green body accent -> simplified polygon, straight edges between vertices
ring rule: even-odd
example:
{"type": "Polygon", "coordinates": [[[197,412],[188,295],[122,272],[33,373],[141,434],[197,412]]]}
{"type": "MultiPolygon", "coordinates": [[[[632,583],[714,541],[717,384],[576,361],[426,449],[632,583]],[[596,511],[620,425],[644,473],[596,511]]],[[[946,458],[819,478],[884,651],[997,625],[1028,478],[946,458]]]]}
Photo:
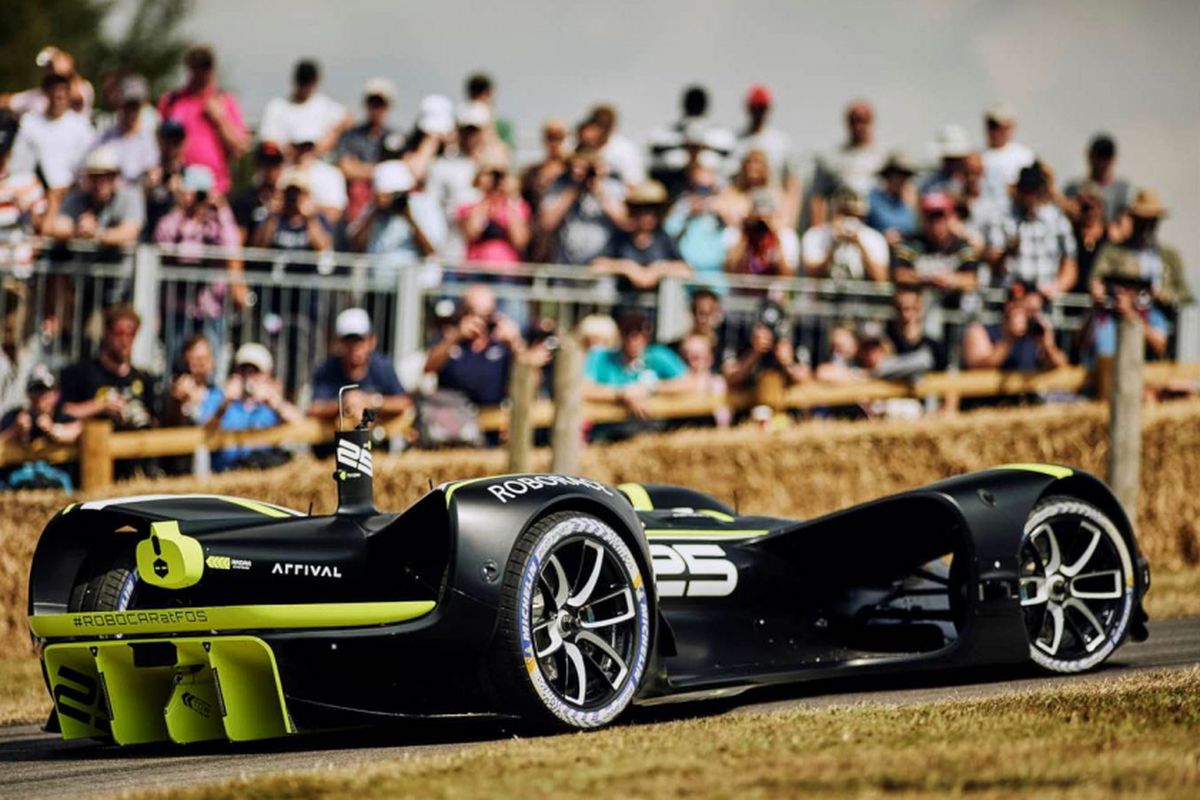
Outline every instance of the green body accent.
{"type": "Polygon", "coordinates": [[[723,522],[735,522],[735,517],[724,512],[713,509],[699,509],[698,513],[723,522]]]}
{"type": "Polygon", "coordinates": [[[623,483],[617,487],[628,499],[636,511],[648,511],[653,510],[654,506],[649,494],[641,484],[635,483],[623,483]]]}
{"type": "Polygon", "coordinates": [[[138,543],[136,550],[136,560],[140,579],[151,585],[172,590],[187,588],[199,582],[204,573],[204,559],[203,548],[199,541],[180,532],[179,525],[176,521],[153,522],[149,538],[138,543]]]}
{"type": "Polygon", "coordinates": [[[751,538],[766,535],[770,531],[765,529],[730,530],[712,529],[696,529],[692,530],[672,529],[647,529],[645,532],[646,536],[651,538],[660,537],[683,538],[751,538]]]}
{"type": "Polygon", "coordinates": [[[1071,476],[1073,472],[1072,468],[1062,466],[1033,463],[1014,463],[1010,464],[998,465],[991,469],[1009,469],[1022,470],[1040,473],[1048,475],[1058,479],[1062,479],[1071,476]]]}
{"type": "Polygon", "coordinates": [[[237,742],[276,737],[293,732],[273,652],[261,639],[244,636],[123,641],[107,640],[49,645],[44,652],[44,661],[64,739],[109,738],[121,745],[168,741],[186,743],[224,738],[237,742]],[[134,645],[158,645],[153,666],[135,666],[134,645]],[[164,644],[173,646],[174,658],[162,657],[164,644]]]}
{"type": "Polygon", "coordinates": [[[356,627],[398,623],[421,617],[433,610],[435,601],[394,601],[387,602],[259,605],[255,606],[227,606],[85,612],[30,616],[29,623],[32,634],[43,639],[117,634],[140,635],[173,633],[312,628],[356,627]]]}
{"type": "Polygon", "coordinates": [[[288,518],[301,515],[299,513],[281,509],[267,504],[252,500],[230,496],[221,498],[225,501],[273,518],[288,518]]]}

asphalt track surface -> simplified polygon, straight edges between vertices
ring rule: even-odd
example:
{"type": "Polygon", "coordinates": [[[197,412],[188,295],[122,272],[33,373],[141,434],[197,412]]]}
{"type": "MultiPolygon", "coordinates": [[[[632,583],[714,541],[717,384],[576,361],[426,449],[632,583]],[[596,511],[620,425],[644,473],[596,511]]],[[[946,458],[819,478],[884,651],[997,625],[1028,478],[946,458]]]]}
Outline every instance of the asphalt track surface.
{"type": "MultiPolygon", "coordinates": [[[[478,743],[508,738],[514,733],[501,724],[458,721],[344,733],[307,736],[250,745],[160,746],[121,749],[87,742],[65,742],[33,725],[0,727],[0,797],[29,799],[97,797],[134,789],[190,786],[258,773],[294,770],[318,771],[388,760],[410,759],[472,747],[478,743]]],[[[1026,669],[943,673],[907,678],[869,678],[814,681],[782,688],[752,691],[732,699],[661,706],[635,711],[635,720],[651,721],[731,714],[765,713],[791,709],[857,705],[910,705],[941,701],[984,698],[1025,690],[1051,688],[1157,669],[1183,669],[1200,664],[1200,618],[1152,623],[1148,642],[1126,645],[1101,669],[1081,676],[1051,677],[1026,669]]]]}

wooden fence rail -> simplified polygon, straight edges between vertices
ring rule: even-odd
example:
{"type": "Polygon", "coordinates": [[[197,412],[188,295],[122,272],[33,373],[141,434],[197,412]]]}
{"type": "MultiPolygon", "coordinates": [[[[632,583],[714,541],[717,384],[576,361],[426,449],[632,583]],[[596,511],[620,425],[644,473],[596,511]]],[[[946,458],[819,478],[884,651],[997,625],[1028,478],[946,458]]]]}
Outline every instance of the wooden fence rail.
{"type": "MultiPolygon", "coordinates": [[[[314,444],[333,441],[334,423],[308,419],[291,424],[260,430],[233,431],[196,427],[114,432],[108,420],[89,420],[78,444],[58,444],[40,440],[32,444],[0,443],[0,467],[38,459],[53,464],[79,461],[82,489],[91,490],[111,483],[115,460],[188,455],[203,447],[211,452],[232,447],[246,447],[314,444]]],[[[878,400],[954,395],[972,398],[1056,391],[1081,391],[1088,379],[1088,372],[1079,366],[1037,373],[1016,373],[985,370],[954,373],[931,373],[912,383],[871,380],[844,384],[805,383],[786,390],[783,404],[790,409],[849,405],[878,400]]],[[[721,408],[745,410],[755,404],[752,392],[738,391],[722,397],[689,396],[650,398],[646,405],[653,416],[666,419],[702,418],[721,408]]],[[[1159,363],[1146,364],[1142,380],[1149,386],[1162,385],[1177,379],[1200,380],[1200,364],[1159,363]]],[[[583,402],[581,418],[594,423],[618,422],[629,418],[626,408],[618,403],[583,402]]],[[[522,428],[547,428],[554,424],[555,406],[549,399],[534,399],[522,428]]],[[[480,411],[479,422],[484,431],[507,429],[511,409],[494,406],[480,411]]],[[[381,422],[389,436],[405,434],[413,425],[410,414],[381,422]]]]}

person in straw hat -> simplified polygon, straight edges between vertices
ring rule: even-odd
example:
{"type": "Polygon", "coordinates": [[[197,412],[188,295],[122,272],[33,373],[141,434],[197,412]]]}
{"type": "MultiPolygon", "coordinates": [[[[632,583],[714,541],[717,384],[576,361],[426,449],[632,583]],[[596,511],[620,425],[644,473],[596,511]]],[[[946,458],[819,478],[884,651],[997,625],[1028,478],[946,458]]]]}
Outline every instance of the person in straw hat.
{"type": "Polygon", "coordinates": [[[1168,311],[1192,302],[1193,296],[1187,285],[1181,257],[1175,249],[1161,245],[1158,240],[1157,231],[1160,221],[1169,214],[1155,190],[1143,188],[1136,191],[1127,211],[1132,221],[1131,233],[1123,242],[1105,244],[1097,254],[1092,275],[1091,291],[1096,300],[1103,300],[1105,293],[1105,281],[1115,276],[1135,274],[1146,283],[1156,305],[1168,311]]]}
{"type": "Polygon", "coordinates": [[[690,267],[684,262],[674,239],[662,230],[662,223],[668,196],[665,187],[656,180],[647,180],[637,185],[626,198],[626,206],[631,225],[630,231],[620,231],[613,236],[604,252],[591,263],[594,273],[618,276],[618,289],[623,293],[653,290],[664,277],[688,277],[691,273],[690,267]]]}

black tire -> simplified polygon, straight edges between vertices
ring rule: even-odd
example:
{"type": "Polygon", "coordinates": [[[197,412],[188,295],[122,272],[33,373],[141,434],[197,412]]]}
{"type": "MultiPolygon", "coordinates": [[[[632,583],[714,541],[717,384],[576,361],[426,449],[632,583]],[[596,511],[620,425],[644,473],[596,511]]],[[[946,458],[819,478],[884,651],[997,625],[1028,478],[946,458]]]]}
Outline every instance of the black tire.
{"type": "Polygon", "coordinates": [[[526,529],[513,548],[502,585],[497,633],[491,650],[486,677],[500,711],[517,715],[537,728],[566,729],[596,728],[613,722],[630,705],[645,677],[650,654],[652,613],[642,571],[634,551],[608,524],[578,511],[551,513],[526,529]]]}
{"type": "Polygon", "coordinates": [[[1077,497],[1051,496],[1037,503],[1026,522],[1020,555],[1020,596],[1025,618],[1031,660],[1047,671],[1073,674],[1093,668],[1109,657],[1128,635],[1135,602],[1135,572],[1131,549],[1114,522],[1097,507],[1077,497]]]}
{"type": "Polygon", "coordinates": [[[113,553],[106,553],[88,560],[81,571],[70,597],[68,611],[75,612],[106,611],[119,611],[129,608],[138,582],[134,554],[130,550],[113,553]]]}

